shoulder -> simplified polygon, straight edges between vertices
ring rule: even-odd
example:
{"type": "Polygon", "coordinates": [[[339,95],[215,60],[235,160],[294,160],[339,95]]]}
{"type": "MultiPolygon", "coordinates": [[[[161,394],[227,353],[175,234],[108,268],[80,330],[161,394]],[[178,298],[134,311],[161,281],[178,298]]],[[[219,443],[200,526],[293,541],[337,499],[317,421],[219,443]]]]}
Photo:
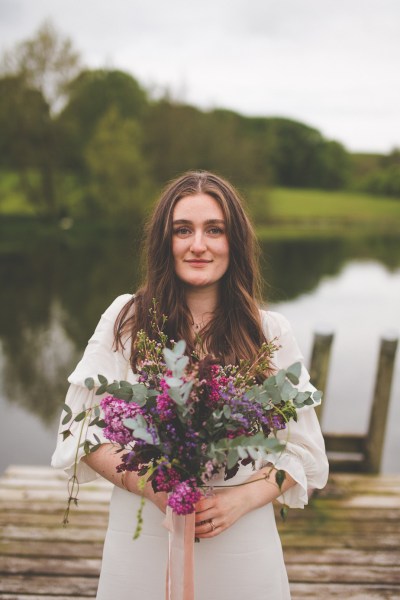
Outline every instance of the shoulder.
{"type": "Polygon", "coordinates": [[[290,323],[286,317],[280,313],[273,311],[260,310],[262,326],[265,335],[268,340],[270,340],[278,337],[279,338],[288,333],[292,331],[290,323]]]}
{"type": "Polygon", "coordinates": [[[106,309],[103,313],[102,317],[110,321],[115,322],[119,314],[126,304],[131,301],[134,296],[131,294],[124,294],[117,297],[106,309]]]}

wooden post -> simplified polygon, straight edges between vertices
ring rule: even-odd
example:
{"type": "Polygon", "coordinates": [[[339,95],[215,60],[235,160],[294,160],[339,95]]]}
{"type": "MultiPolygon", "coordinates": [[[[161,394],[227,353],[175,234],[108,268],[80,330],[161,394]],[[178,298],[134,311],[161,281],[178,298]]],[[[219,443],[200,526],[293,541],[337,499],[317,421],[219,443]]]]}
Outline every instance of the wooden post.
{"type": "MultiPolygon", "coordinates": [[[[325,393],[329,365],[330,355],[334,334],[332,333],[315,333],[310,367],[310,379],[312,384],[319,390],[325,393]]],[[[321,405],[315,409],[320,420],[321,420],[324,400],[321,405]]]]}
{"type": "Polygon", "coordinates": [[[379,473],[383,449],[391,388],[393,375],[395,358],[398,342],[398,338],[394,338],[388,339],[382,338],[381,342],[373,402],[370,418],[368,431],[365,442],[365,462],[364,469],[370,473],[379,473]]]}

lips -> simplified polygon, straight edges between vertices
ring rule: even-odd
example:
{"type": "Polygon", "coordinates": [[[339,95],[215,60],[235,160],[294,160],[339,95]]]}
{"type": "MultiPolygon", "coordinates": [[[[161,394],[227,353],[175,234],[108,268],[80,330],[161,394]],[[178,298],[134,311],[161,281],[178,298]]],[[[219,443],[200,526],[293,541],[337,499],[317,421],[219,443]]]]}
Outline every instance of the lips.
{"type": "Polygon", "coordinates": [[[211,260],[210,260],[193,259],[189,260],[184,261],[190,264],[207,264],[211,262],[211,260]]]}

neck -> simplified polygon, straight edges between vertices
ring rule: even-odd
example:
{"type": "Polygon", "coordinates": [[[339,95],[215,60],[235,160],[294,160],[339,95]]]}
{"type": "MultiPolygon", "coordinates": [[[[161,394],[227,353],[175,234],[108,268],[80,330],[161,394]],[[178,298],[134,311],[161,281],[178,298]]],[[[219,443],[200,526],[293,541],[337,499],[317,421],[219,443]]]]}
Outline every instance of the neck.
{"type": "Polygon", "coordinates": [[[217,306],[218,302],[218,290],[215,286],[211,288],[202,288],[198,289],[190,288],[186,289],[186,301],[194,322],[196,324],[204,324],[209,321],[217,306]]]}

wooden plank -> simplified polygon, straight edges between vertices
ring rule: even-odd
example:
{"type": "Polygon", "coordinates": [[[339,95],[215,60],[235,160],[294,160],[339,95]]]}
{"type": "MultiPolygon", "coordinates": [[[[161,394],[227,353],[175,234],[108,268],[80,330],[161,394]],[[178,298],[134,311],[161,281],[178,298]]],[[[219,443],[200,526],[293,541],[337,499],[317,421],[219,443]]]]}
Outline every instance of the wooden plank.
{"type": "Polygon", "coordinates": [[[304,548],[300,554],[295,548],[284,548],[285,563],[302,564],[314,564],[345,565],[364,565],[368,567],[372,565],[378,565],[399,567],[400,563],[400,549],[386,551],[382,551],[358,549],[340,548],[324,548],[317,550],[304,548]]]}
{"type": "Polygon", "coordinates": [[[400,572],[397,566],[369,565],[371,566],[359,565],[341,565],[311,564],[307,565],[291,564],[287,565],[289,580],[295,582],[307,582],[330,583],[338,582],[356,584],[381,584],[400,585],[400,572]]]}
{"type": "Polygon", "coordinates": [[[51,577],[31,575],[12,575],[0,578],[0,594],[20,594],[43,595],[57,597],[61,595],[72,597],[78,596],[87,597],[94,597],[97,591],[98,577],[59,577],[55,576],[51,577]]]}
{"type": "Polygon", "coordinates": [[[397,586],[385,585],[365,585],[361,586],[357,585],[339,584],[322,584],[316,583],[312,584],[306,583],[291,583],[291,590],[292,600],[332,600],[337,598],[341,600],[399,600],[399,590],[397,586]]]}
{"type": "Polygon", "coordinates": [[[71,540],[63,541],[54,541],[50,544],[44,540],[0,540],[0,555],[19,556],[48,557],[60,557],[71,558],[75,557],[94,558],[101,558],[103,547],[103,540],[96,542],[77,542],[71,543],[71,540]]]}
{"type": "Polygon", "coordinates": [[[55,575],[53,574],[68,576],[74,575],[78,576],[81,575],[95,577],[99,577],[101,563],[100,559],[77,557],[66,558],[34,557],[0,556],[0,573],[13,574],[18,574],[55,575]]]}
{"type": "MultiPolygon", "coordinates": [[[[306,510],[290,510],[287,522],[277,521],[292,589],[292,599],[349,598],[367,599],[400,597],[399,565],[400,561],[400,477],[333,474],[325,490],[315,495],[306,510]]],[[[108,483],[97,481],[81,487],[79,508],[72,508],[69,527],[65,530],[60,524],[67,498],[65,476],[48,468],[13,467],[5,480],[0,478],[0,528],[3,536],[0,542],[0,571],[1,575],[0,600],[37,598],[42,600],[76,598],[94,598],[101,558],[111,487],[108,483]]]]}
{"type": "MultiPolygon", "coordinates": [[[[42,595],[44,594],[36,595],[30,595],[32,594],[27,595],[18,593],[19,594],[0,594],[1,600],[71,600],[71,596],[57,595],[58,596],[50,595],[42,595]]],[[[90,596],[73,596],[74,600],[87,600],[87,598],[95,598],[94,594],[90,596]]]]}

